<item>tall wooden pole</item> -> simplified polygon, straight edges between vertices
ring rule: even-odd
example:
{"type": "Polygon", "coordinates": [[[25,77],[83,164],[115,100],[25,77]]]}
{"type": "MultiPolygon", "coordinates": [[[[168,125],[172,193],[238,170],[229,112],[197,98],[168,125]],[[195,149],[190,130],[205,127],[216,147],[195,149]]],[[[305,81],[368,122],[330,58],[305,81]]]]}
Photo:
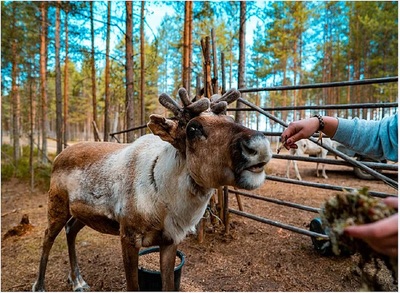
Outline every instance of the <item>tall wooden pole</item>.
{"type": "Polygon", "coordinates": [[[69,80],[68,67],[69,60],[68,55],[68,8],[66,8],[65,13],[65,54],[64,75],[64,109],[63,130],[63,140],[64,148],[68,147],[67,146],[68,136],[68,97],[68,84],[69,80]]]}
{"type": "MultiPolygon", "coordinates": [[[[126,114],[126,128],[129,129],[135,126],[134,98],[134,84],[133,61],[133,43],[132,39],[133,35],[132,9],[132,1],[125,1],[126,9],[126,32],[125,36],[126,58],[126,66],[125,70],[126,84],[126,96],[125,100],[126,114]]],[[[134,141],[134,133],[135,132],[131,131],[126,133],[126,140],[129,144],[134,141]]]]}
{"type": "Polygon", "coordinates": [[[60,9],[61,1],[57,1],[56,13],[55,36],[55,77],[56,81],[55,84],[56,106],[56,127],[57,149],[57,155],[62,151],[62,94],[61,79],[60,56],[60,27],[61,23],[60,14],[60,9]]]}
{"type": "Polygon", "coordinates": [[[110,50],[110,33],[111,11],[111,1],[108,1],[107,14],[107,26],[106,49],[106,57],[105,80],[105,99],[104,122],[104,141],[108,141],[109,140],[110,126],[110,92],[109,88],[110,78],[110,60],[109,56],[110,50]]]}

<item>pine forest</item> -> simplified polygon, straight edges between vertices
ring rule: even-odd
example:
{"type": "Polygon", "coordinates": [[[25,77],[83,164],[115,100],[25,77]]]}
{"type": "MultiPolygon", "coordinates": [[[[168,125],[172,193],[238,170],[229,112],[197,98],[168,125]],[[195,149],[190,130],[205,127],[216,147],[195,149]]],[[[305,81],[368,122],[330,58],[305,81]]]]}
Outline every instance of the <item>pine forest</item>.
{"type": "MultiPolygon", "coordinates": [[[[179,87],[185,87],[193,98],[197,95],[220,92],[232,88],[253,88],[360,80],[376,78],[397,77],[398,63],[398,1],[160,1],[1,1],[1,132],[3,161],[9,160],[14,167],[21,163],[22,156],[29,151],[21,147],[24,141],[30,142],[30,163],[45,164],[52,160],[49,139],[57,142],[54,153],[58,153],[70,143],[85,140],[111,141],[109,134],[132,128],[136,130],[115,136],[122,142],[131,142],[137,137],[149,131],[145,127],[150,114],[160,112],[168,116],[158,102],[158,95],[164,92],[176,97],[179,87]],[[8,145],[10,149],[9,157],[3,157],[8,145]],[[212,82],[213,89],[208,89],[207,80],[212,82]],[[205,76],[208,65],[212,76],[205,76]]],[[[397,102],[397,82],[360,86],[305,90],[277,91],[263,91],[246,94],[244,98],[259,106],[271,108],[298,105],[310,105],[397,102]]],[[[265,131],[272,131],[273,124],[257,118],[257,113],[246,112],[243,123],[265,131]]],[[[365,116],[364,112],[336,112],[330,114],[342,116],[365,116]]],[[[288,122],[294,119],[293,115],[274,113],[288,122]]],[[[305,118],[307,113],[299,112],[295,119],[305,118]]]]}

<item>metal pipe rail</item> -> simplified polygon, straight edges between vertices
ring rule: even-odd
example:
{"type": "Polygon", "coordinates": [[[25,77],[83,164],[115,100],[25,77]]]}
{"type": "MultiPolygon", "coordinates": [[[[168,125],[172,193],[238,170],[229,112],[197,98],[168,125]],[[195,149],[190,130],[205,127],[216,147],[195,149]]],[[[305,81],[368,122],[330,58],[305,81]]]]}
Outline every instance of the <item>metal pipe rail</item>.
{"type": "MultiPolygon", "coordinates": [[[[388,185],[396,189],[397,191],[398,187],[398,182],[378,172],[364,164],[359,161],[356,160],[329,146],[322,142],[320,145],[324,148],[333,153],[337,156],[357,167],[363,170],[386,183],[388,185]]],[[[310,137],[309,140],[317,144],[318,144],[318,139],[313,138],[315,137],[310,137]]]]}
{"type": "Polygon", "coordinates": [[[268,219],[248,213],[229,208],[228,210],[230,213],[245,217],[254,220],[267,224],[295,232],[301,234],[308,236],[315,237],[320,239],[329,240],[329,238],[327,235],[321,234],[307,230],[293,226],[279,222],[268,219]]]}
{"type": "MultiPolygon", "coordinates": [[[[355,166],[363,170],[377,178],[381,180],[393,188],[398,189],[398,182],[395,181],[389,178],[374,170],[350,157],[323,143],[322,142],[321,146],[341,158],[355,166]]],[[[288,124],[282,120],[261,109],[261,108],[241,98],[237,100],[239,101],[271,119],[285,127],[288,127],[288,124]]],[[[312,137],[309,138],[309,140],[317,144],[318,144],[318,141],[312,137]]]]}
{"type": "MultiPolygon", "coordinates": [[[[272,158],[277,159],[292,160],[310,162],[321,163],[335,165],[341,165],[348,166],[352,167],[352,165],[346,161],[333,159],[327,159],[311,157],[298,156],[290,155],[283,155],[273,154],[272,158]]],[[[396,164],[390,164],[374,162],[363,162],[363,164],[364,164],[371,168],[382,170],[386,170],[397,171],[398,169],[398,165],[396,164]]]]}
{"type": "Polygon", "coordinates": [[[309,89],[324,88],[339,87],[359,85],[365,85],[370,84],[383,83],[398,82],[398,76],[395,77],[391,77],[379,78],[359,80],[354,81],[332,82],[326,83],[308,84],[304,85],[284,86],[277,86],[257,88],[239,88],[238,90],[243,93],[255,92],[266,91],[281,91],[286,90],[309,89]]]}
{"type": "MultiPolygon", "coordinates": [[[[318,212],[318,209],[297,204],[280,200],[263,197],[245,192],[234,190],[229,190],[227,186],[224,187],[224,201],[223,206],[224,218],[226,233],[229,229],[229,218],[228,213],[232,213],[241,216],[298,233],[313,237],[316,237],[320,239],[329,240],[328,236],[285,224],[241,211],[229,208],[228,205],[229,191],[249,197],[291,207],[314,212],[318,212]]],[[[348,86],[369,84],[395,82],[399,81],[397,76],[396,77],[383,78],[355,81],[314,84],[310,85],[288,86],[261,88],[246,89],[246,87],[238,90],[243,93],[249,92],[270,91],[291,90],[348,86]]],[[[365,171],[396,189],[398,188],[398,182],[384,176],[369,167],[384,167],[379,163],[367,163],[363,164],[332,148],[322,143],[321,146],[330,151],[344,160],[341,164],[352,165],[357,167],[365,171]]],[[[301,181],[266,175],[265,179],[287,183],[340,191],[347,190],[351,191],[355,188],[301,181]]],[[[278,110],[278,108],[269,108],[263,109],[239,97],[239,101],[283,126],[288,127],[286,123],[280,119],[266,112],[266,110],[278,110]]],[[[354,108],[354,105],[329,105],[327,106],[304,106],[304,109],[318,109],[341,108],[345,109],[350,108],[354,108]]],[[[398,107],[398,103],[384,104],[368,104],[364,107],[378,108],[389,107],[398,107]]],[[[380,197],[397,196],[397,194],[390,194],[370,191],[371,196],[380,197]]],[[[284,159],[284,155],[273,155],[273,158],[284,159]]],[[[315,158],[306,158],[302,157],[298,160],[308,160],[312,161],[315,158]]],[[[310,141],[317,143],[316,138],[310,137],[310,141]]],[[[282,107],[282,110],[290,110],[290,107],[282,107]]],[[[337,160],[330,160],[331,163],[338,164],[337,160]]],[[[229,109],[228,110],[236,111],[244,109],[229,109]]],[[[325,161],[319,159],[318,162],[325,161]]],[[[291,159],[295,158],[291,155],[291,159]]]]}
{"type": "MultiPolygon", "coordinates": [[[[391,103],[374,103],[352,104],[341,104],[331,105],[315,105],[293,106],[270,107],[260,108],[266,111],[279,111],[300,110],[310,110],[333,109],[349,109],[360,108],[364,109],[383,108],[391,108],[398,107],[398,102],[393,102],[391,103]]],[[[245,108],[227,108],[227,111],[253,111],[253,109],[245,108]]]]}
{"type": "Polygon", "coordinates": [[[319,213],[320,209],[318,208],[311,207],[294,203],[277,199],[270,198],[253,194],[252,194],[248,192],[241,191],[230,189],[228,187],[228,191],[237,194],[245,196],[251,198],[258,199],[264,201],[286,206],[298,209],[316,213],[319,213]]]}
{"type": "MultiPolygon", "coordinates": [[[[318,183],[306,181],[300,181],[296,179],[283,178],[278,176],[266,175],[264,179],[269,180],[280,182],[293,184],[312,187],[341,191],[341,192],[345,190],[347,191],[351,191],[355,189],[356,188],[350,187],[346,187],[340,186],[321,183],[318,183]]],[[[372,196],[378,197],[381,198],[385,198],[391,196],[396,196],[397,198],[397,194],[390,194],[381,192],[369,191],[368,193],[372,196]]]]}

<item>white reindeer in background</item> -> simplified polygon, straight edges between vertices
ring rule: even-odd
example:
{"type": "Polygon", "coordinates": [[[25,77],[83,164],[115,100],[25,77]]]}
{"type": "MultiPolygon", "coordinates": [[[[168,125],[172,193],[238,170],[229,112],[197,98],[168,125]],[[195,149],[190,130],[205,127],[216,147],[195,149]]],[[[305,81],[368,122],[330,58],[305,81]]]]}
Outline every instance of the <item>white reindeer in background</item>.
{"type": "MultiPolygon", "coordinates": [[[[302,139],[296,142],[296,144],[298,147],[297,149],[291,148],[288,154],[296,156],[308,155],[312,155],[316,156],[320,158],[326,158],[328,151],[320,145],[314,143],[307,139],[302,139]]],[[[297,160],[288,160],[286,167],[286,178],[290,178],[289,172],[290,170],[290,164],[293,162],[294,169],[298,180],[302,180],[300,173],[298,169],[297,160]]],[[[332,143],[333,141],[329,138],[322,138],[324,144],[328,146],[332,147],[332,143]]],[[[322,175],[326,180],[328,177],[325,171],[325,164],[321,163],[322,167],[322,175]]],[[[316,176],[319,177],[319,163],[317,163],[316,176]]]]}
{"type": "Polygon", "coordinates": [[[69,277],[75,291],[88,290],[88,286],[81,276],[76,259],[75,240],[78,232],[86,225],[100,232],[120,236],[124,266],[128,291],[139,290],[138,281],[138,253],[141,247],[160,245],[160,264],[163,290],[170,291],[174,290],[174,265],[177,246],[190,231],[194,231],[196,225],[203,215],[214,188],[224,185],[229,185],[250,190],[261,186],[265,179],[264,166],[272,156],[269,143],[262,133],[247,128],[234,122],[232,118],[224,115],[228,104],[239,98],[240,94],[237,90],[231,90],[221,97],[214,98],[210,101],[205,97],[191,104],[186,89],[179,89],[179,95],[185,107],[181,108],[169,95],[163,94],[159,97],[160,103],[175,114],[170,119],[159,115],[151,115],[148,126],[153,133],[141,137],[131,144],[85,142],[68,147],[58,155],[54,162],[48,198],[48,226],[45,232],[38,277],[33,286],[33,291],[44,291],[45,273],[49,254],[55,239],[65,225],[71,270],[69,277]]]}

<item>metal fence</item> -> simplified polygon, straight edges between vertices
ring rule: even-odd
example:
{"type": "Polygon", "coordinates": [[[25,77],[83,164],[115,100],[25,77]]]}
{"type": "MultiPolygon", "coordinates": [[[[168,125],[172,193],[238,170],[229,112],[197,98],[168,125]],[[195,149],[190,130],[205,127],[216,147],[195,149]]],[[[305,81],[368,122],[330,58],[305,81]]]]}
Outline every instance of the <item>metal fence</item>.
{"type": "MultiPolygon", "coordinates": [[[[229,208],[229,193],[270,202],[274,204],[284,205],[289,207],[308,211],[318,213],[319,209],[279,200],[231,189],[224,187],[223,215],[226,232],[229,232],[229,213],[231,213],[264,223],[285,229],[308,236],[317,237],[321,239],[329,239],[326,235],[320,234],[310,231],[268,219],[249,213],[229,208]]],[[[370,174],[393,188],[397,191],[398,187],[398,182],[376,171],[375,169],[388,170],[397,170],[397,165],[366,162],[360,162],[322,143],[323,147],[336,156],[340,157],[344,161],[324,159],[287,156],[274,154],[272,158],[279,159],[302,160],[330,164],[352,166],[359,168],[370,174]]],[[[286,110],[321,109],[352,109],[357,107],[362,108],[397,108],[399,103],[377,103],[337,105],[309,106],[262,108],[255,105],[241,98],[239,100],[249,108],[245,109],[240,109],[240,111],[255,111],[278,123],[284,127],[289,126],[286,122],[270,114],[268,111],[286,110]]],[[[383,78],[355,81],[314,84],[307,85],[289,86],[270,87],[247,89],[248,88],[238,89],[243,93],[248,93],[264,91],[277,91],[320,88],[349,86],[371,84],[397,82],[399,77],[383,78]]],[[[354,189],[350,187],[295,180],[276,176],[267,175],[265,179],[288,184],[294,184],[325,189],[340,191],[354,189]]],[[[380,197],[397,196],[397,192],[392,194],[370,191],[369,193],[373,196],[380,197]]],[[[280,136],[281,132],[265,132],[264,134],[270,136],[280,136]]],[[[310,141],[317,143],[316,137],[309,137],[310,141]]],[[[239,109],[227,109],[231,111],[236,111],[239,109]]]]}
{"type": "MultiPolygon", "coordinates": [[[[246,192],[230,189],[224,186],[223,191],[223,198],[219,204],[222,211],[222,215],[225,227],[227,233],[229,229],[229,213],[235,214],[241,216],[308,236],[317,237],[320,239],[328,239],[328,236],[310,231],[245,212],[229,208],[229,193],[243,196],[272,203],[315,213],[319,212],[318,208],[311,207],[258,195],[246,192]]],[[[381,180],[386,184],[397,190],[398,188],[398,182],[376,171],[375,169],[386,170],[397,170],[397,165],[367,162],[360,162],[322,143],[321,146],[337,156],[343,159],[343,161],[335,160],[288,156],[274,154],[272,158],[279,159],[284,159],[309,161],[330,164],[352,166],[359,168],[381,180]]],[[[397,108],[399,103],[378,103],[356,104],[328,105],[312,105],[308,106],[261,108],[242,98],[237,99],[248,107],[239,109],[235,108],[228,108],[228,111],[255,111],[261,114],[284,127],[289,126],[286,122],[268,112],[269,111],[280,111],[322,109],[387,108],[397,108]]],[[[281,86],[257,88],[242,88],[238,90],[243,93],[250,93],[266,91],[281,91],[326,88],[373,84],[398,82],[398,77],[389,77],[387,78],[381,78],[353,81],[336,82],[291,86],[281,86]]],[[[267,175],[265,179],[280,182],[286,184],[294,184],[325,189],[340,191],[354,189],[350,187],[295,180],[274,176],[267,175]]],[[[116,135],[145,128],[146,124],[133,128],[109,134],[119,142],[116,135]]],[[[389,194],[380,192],[368,191],[373,196],[380,197],[397,196],[397,194],[389,194]]],[[[264,132],[265,135],[271,137],[280,136],[281,132],[264,132]]],[[[317,141],[314,136],[308,139],[317,144],[317,141]]]]}

